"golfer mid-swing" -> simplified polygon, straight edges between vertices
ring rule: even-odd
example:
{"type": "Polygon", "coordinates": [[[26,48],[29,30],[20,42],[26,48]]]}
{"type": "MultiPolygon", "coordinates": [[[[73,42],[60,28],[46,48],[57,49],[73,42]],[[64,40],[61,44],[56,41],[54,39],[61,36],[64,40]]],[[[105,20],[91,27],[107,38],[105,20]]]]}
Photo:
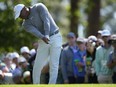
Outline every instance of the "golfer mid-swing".
{"type": "Polygon", "coordinates": [[[34,84],[38,84],[40,83],[40,79],[41,71],[43,68],[45,62],[47,57],[51,58],[49,60],[49,67],[50,67],[49,71],[50,75],[49,84],[55,84],[56,82],[58,71],[60,52],[61,53],[62,38],[60,34],[58,26],[57,26],[49,12],[45,5],[41,3],[38,3],[33,6],[28,8],[29,7],[25,7],[25,5],[21,4],[16,5],[14,8],[15,15],[15,19],[17,19],[19,17],[23,19],[24,19],[23,25],[25,30],[28,32],[32,33],[34,35],[38,38],[42,38],[39,41],[39,46],[37,51],[37,55],[35,61],[33,69],[33,82],[34,84]]]}

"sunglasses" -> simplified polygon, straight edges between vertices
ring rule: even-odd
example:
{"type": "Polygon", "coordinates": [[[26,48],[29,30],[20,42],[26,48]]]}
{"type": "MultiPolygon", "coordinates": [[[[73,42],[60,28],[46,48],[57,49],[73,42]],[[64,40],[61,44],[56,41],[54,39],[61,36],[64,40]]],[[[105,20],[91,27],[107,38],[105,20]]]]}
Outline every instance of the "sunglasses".
{"type": "Polygon", "coordinates": [[[83,42],[76,41],[78,42],[75,43],[79,44],[83,44],[83,42]]]}

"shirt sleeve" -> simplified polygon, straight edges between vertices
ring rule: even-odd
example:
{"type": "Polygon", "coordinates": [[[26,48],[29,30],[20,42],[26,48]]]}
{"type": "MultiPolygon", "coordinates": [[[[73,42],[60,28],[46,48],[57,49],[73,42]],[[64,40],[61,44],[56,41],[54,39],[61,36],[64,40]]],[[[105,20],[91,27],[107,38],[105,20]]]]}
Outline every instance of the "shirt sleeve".
{"type": "Polygon", "coordinates": [[[61,54],[61,69],[63,77],[64,80],[68,80],[67,72],[66,68],[67,70],[66,65],[66,61],[67,63],[66,58],[67,58],[64,50],[63,50],[61,54]]]}
{"type": "Polygon", "coordinates": [[[37,5],[37,9],[40,15],[41,19],[42,20],[44,24],[45,36],[49,36],[50,31],[50,27],[49,14],[49,13],[47,8],[44,4],[40,3],[37,5]]]}
{"type": "Polygon", "coordinates": [[[107,62],[107,64],[111,63],[112,61],[112,57],[113,53],[110,53],[109,58],[107,62]]]}
{"type": "Polygon", "coordinates": [[[23,23],[24,29],[25,30],[30,33],[37,37],[38,38],[43,38],[45,36],[42,34],[40,34],[42,33],[38,31],[37,28],[36,28],[33,26],[32,25],[23,23]]]}
{"type": "Polygon", "coordinates": [[[99,53],[97,49],[96,54],[96,56],[94,57],[96,57],[94,62],[96,74],[98,77],[100,70],[100,66],[99,53]]]}

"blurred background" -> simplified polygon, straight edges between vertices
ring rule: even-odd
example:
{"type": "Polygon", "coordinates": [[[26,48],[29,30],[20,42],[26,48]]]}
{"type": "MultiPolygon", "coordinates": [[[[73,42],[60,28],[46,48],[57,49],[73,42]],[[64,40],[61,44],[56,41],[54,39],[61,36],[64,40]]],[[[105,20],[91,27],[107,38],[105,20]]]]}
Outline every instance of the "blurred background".
{"type": "Polygon", "coordinates": [[[23,20],[17,19],[19,20],[14,20],[14,16],[13,7],[17,4],[22,3],[26,5],[26,6],[30,6],[40,2],[44,3],[48,8],[55,21],[59,27],[63,37],[63,42],[67,41],[66,40],[66,36],[69,31],[73,32],[78,36],[83,37],[87,37],[90,35],[96,35],[96,34],[98,30],[107,29],[111,31],[112,33],[116,33],[116,0],[0,0],[0,53],[4,52],[13,51],[18,51],[21,47],[25,45],[31,48],[32,47],[32,43],[38,40],[37,38],[28,33],[24,31],[22,27],[21,27],[23,20]]]}

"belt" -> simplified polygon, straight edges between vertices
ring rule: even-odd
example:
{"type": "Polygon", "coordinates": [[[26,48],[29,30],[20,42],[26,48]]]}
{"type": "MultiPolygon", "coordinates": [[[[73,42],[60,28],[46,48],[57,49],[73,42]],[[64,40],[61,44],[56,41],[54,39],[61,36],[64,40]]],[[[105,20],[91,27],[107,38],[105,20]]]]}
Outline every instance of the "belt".
{"type": "Polygon", "coordinates": [[[57,30],[53,33],[49,35],[52,36],[59,33],[59,30],[57,30]]]}

